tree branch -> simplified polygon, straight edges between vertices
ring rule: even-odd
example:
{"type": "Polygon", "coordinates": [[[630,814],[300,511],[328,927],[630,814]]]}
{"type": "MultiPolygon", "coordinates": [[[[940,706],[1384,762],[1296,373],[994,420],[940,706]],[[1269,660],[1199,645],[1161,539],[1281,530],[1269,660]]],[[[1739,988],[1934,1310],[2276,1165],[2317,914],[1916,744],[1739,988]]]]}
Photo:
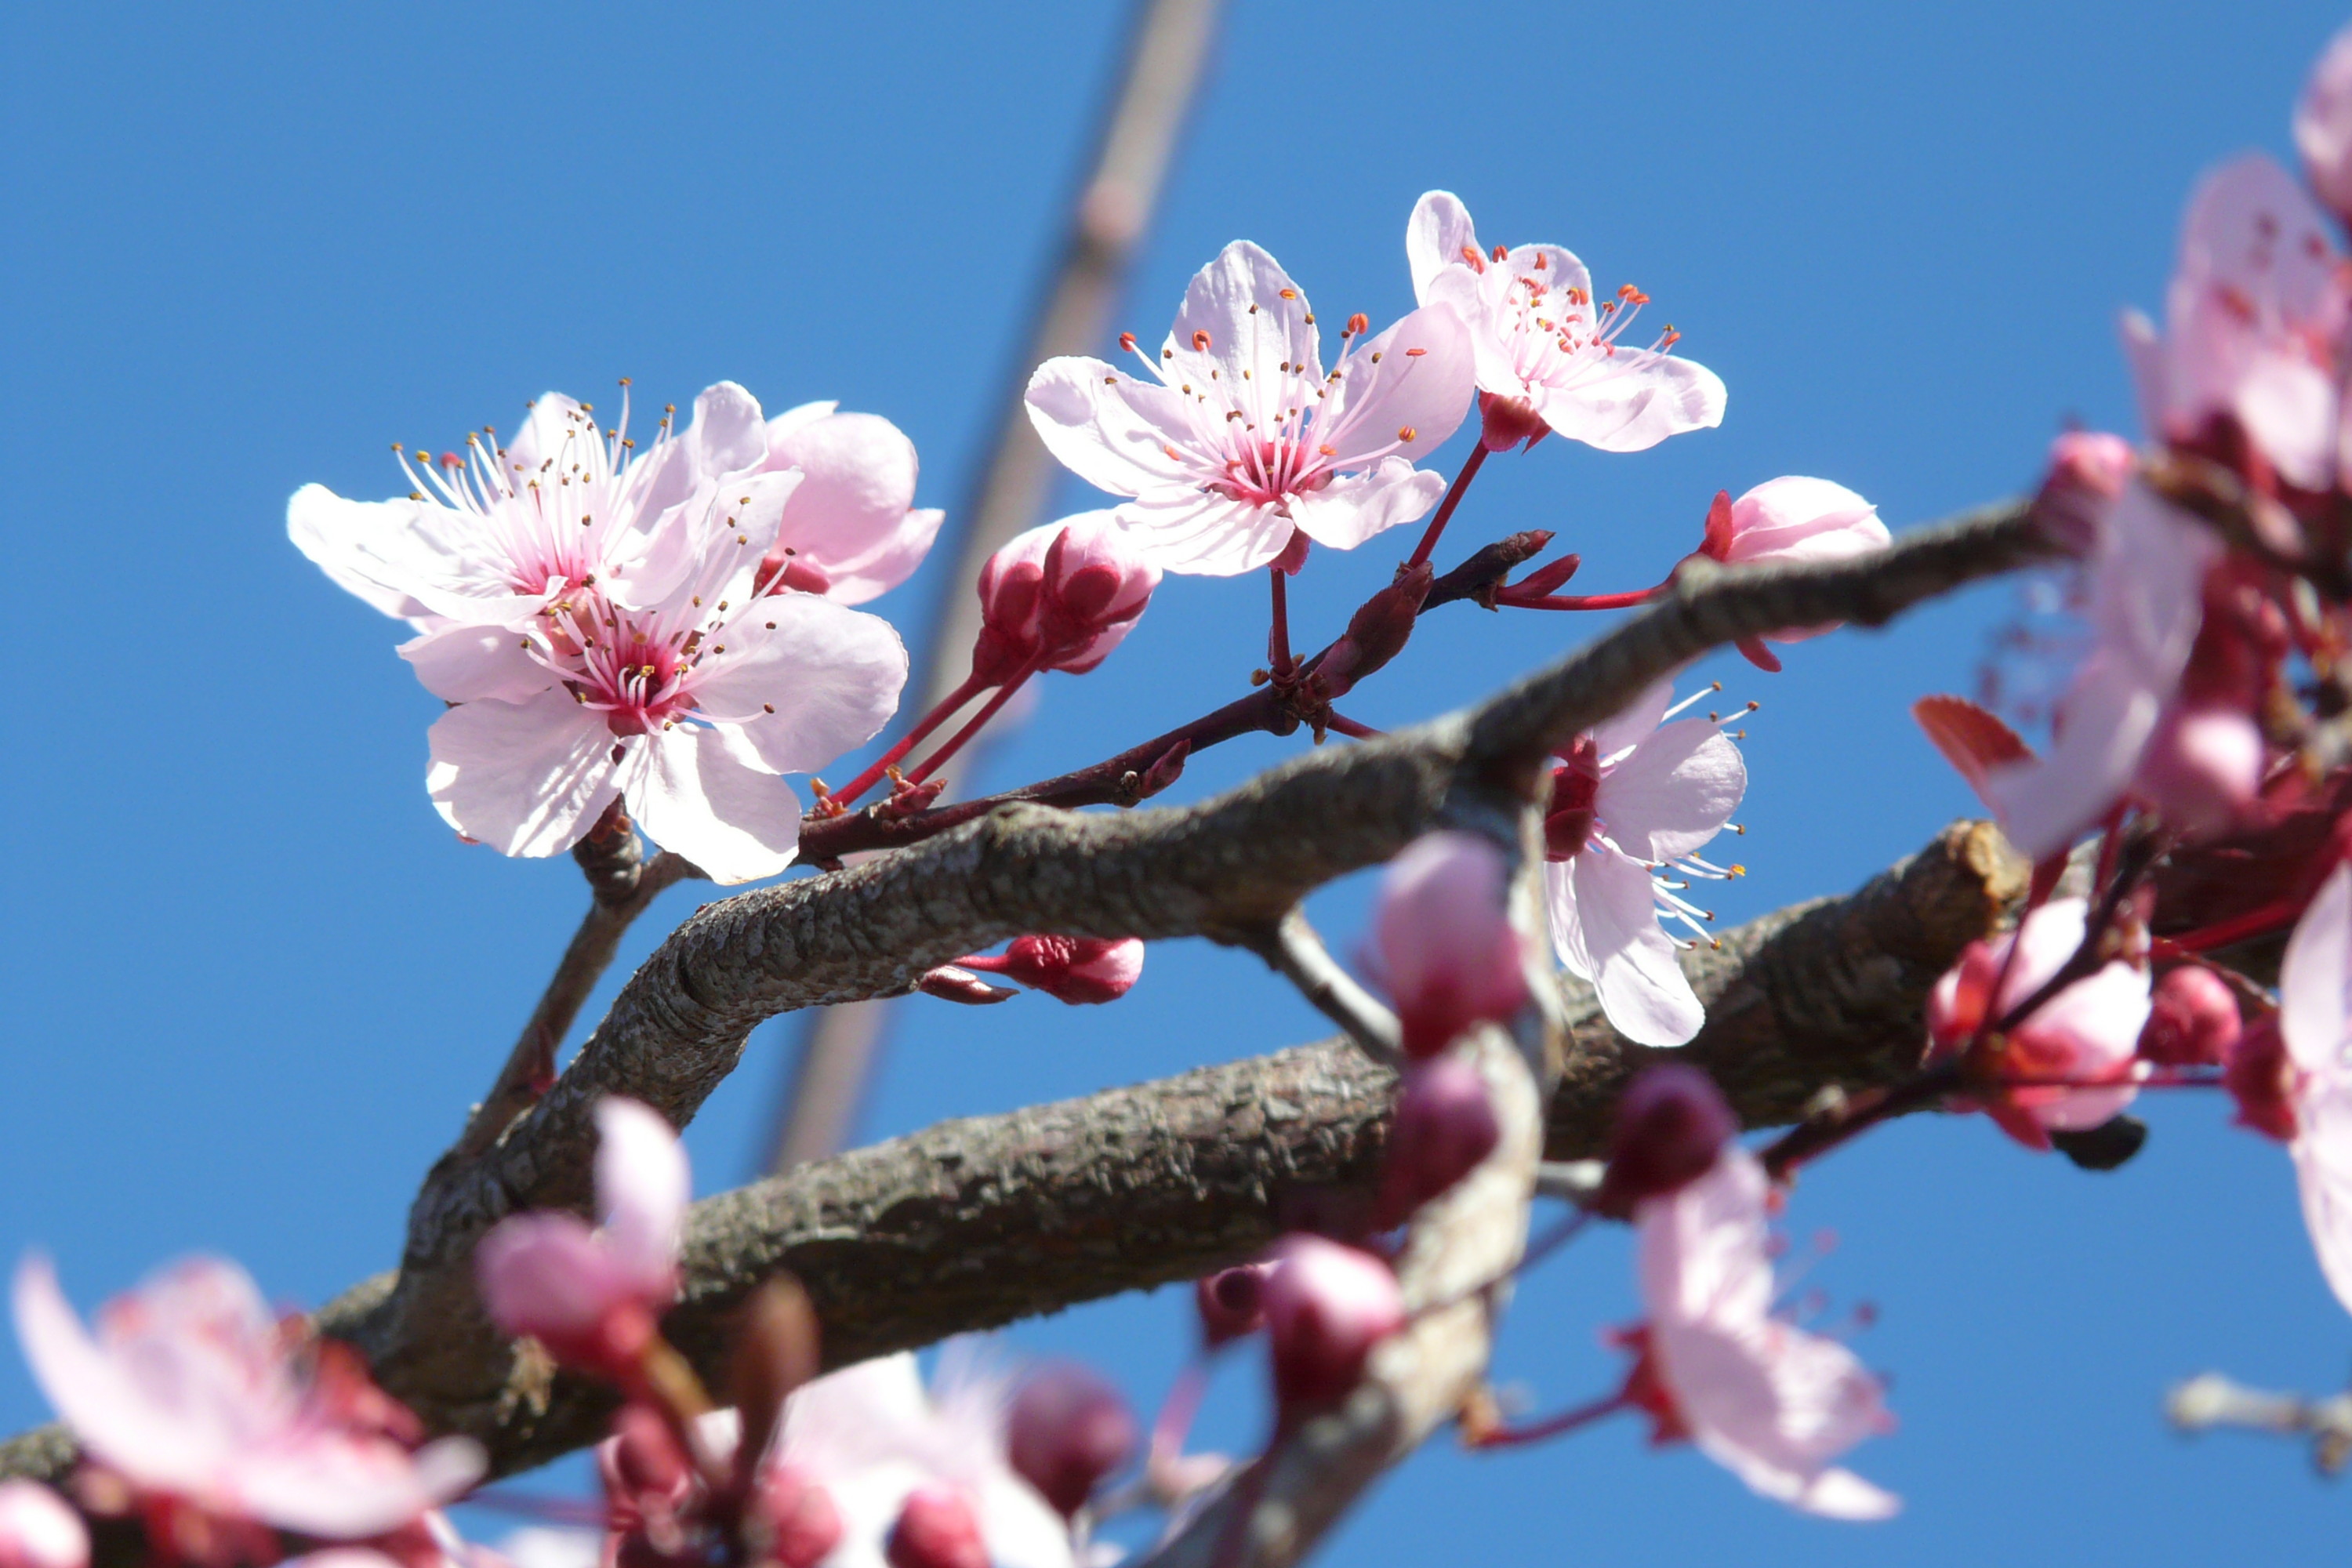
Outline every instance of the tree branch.
{"type": "Polygon", "coordinates": [[[1246,943],[1298,990],[1305,1000],[1343,1029],[1351,1040],[1373,1060],[1393,1067],[1402,1061],[1402,1037],[1398,1019],[1379,999],[1369,993],[1330,955],[1301,908],[1295,906],[1269,929],[1251,935],[1246,943]]]}

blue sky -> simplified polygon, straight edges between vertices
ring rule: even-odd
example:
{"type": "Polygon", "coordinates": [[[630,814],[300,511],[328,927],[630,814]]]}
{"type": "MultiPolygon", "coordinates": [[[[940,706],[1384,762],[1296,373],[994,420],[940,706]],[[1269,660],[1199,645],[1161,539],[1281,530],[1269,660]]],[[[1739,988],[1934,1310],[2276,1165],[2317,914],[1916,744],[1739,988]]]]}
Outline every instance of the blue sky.
{"type": "MultiPolygon", "coordinates": [[[[361,497],[402,490],[388,443],[446,444],[552,386],[594,399],[625,374],[658,403],[737,378],[773,409],[824,396],[897,420],[924,454],[923,505],[959,505],[1118,42],[1114,6],[1007,6],[19,7],[0,68],[10,637],[27,713],[0,780],[9,841],[0,970],[0,1256],[45,1245],[85,1303],[195,1247],[241,1258],[274,1296],[311,1304],[394,1258],[406,1199],[511,1040],[583,901],[569,864],[514,862],[455,843],[423,795],[424,731],[437,707],[391,654],[395,628],[330,586],[284,542],[284,500],[306,480],[361,497]]],[[[1630,458],[1549,444],[1490,466],[1457,524],[1464,543],[1538,525],[1586,556],[1580,586],[1640,586],[1692,545],[1713,491],[1809,472],[1860,489],[1899,527],[2018,490],[2067,418],[2132,429],[2112,314],[2158,300],[2180,205],[2198,171],[2250,144],[2284,152],[2291,96],[2339,10],[2274,5],[1648,6],[1609,15],[1520,5],[1239,5],[1121,322],[1156,335],[1192,270],[1236,236],[1276,253],[1323,310],[1390,318],[1410,305],[1402,227],[1423,189],[1459,191],[1489,238],[1568,244],[1606,285],[1635,280],[1731,389],[1725,426],[1630,458]]],[[[1630,1422],[1503,1458],[1432,1451],[1351,1521],[1330,1560],[1370,1564],[1543,1552],[1593,1562],[2161,1561],[2340,1550],[2347,1501],[2283,1445],[2175,1439],[2156,1415],[2166,1382],[2212,1364],[2280,1387],[2335,1385],[2352,1340],[2303,1242],[2285,1161],[2200,1096],[2154,1105],[2148,1152],[2112,1178],[2025,1156],[1979,1121],[1914,1119],[1809,1173],[1790,1218],[1841,1240],[1808,1281],[1880,1312],[1858,1348],[1890,1374],[1902,1430],[1853,1460],[1910,1502],[1892,1525],[1843,1528],[1782,1514],[1688,1451],[1651,1454],[1630,1422]]],[[[1904,714],[1922,691],[1969,689],[1987,637],[2018,602],[2003,584],[1931,608],[1887,634],[1808,644],[1778,678],[1713,665],[1733,698],[1754,698],[1745,880],[1718,902],[1727,920],[1857,883],[1971,806],[1904,714]]],[[[1184,942],[1154,949],[1142,984],[1114,1009],[907,1007],[865,1121],[873,1137],[1317,1037],[1318,1022],[1247,957],[1184,942]]],[[[1225,700],[1262,654],[1260,586],[1172,579],[1118,655],[1088,678],[1050,677],[1037,719],[993,758],[996,783],[1063,770],[1225,700]]],[[[1616,1375],[1594,1332],[1632,1314],[1622,1237],[1584,1241],[1521,1292],[1499,1373],[1549,1404],[1591,1395],[1616,1375]]],[[[1350,710],[1383,727],[1440,712],[1567,648],[1591,624],[1456,610],[1434,618],[1350,710]]],[[[1016,1343],[1095,1355],[1152,1401],[1180,1353],[1182,1303],[1163,1292],[1021,1327],[1016,1343]]],[[[706,1191],[750,1175],[792,1036],[766,1027],[689,1137],[706,1191]]],[[[1317,636],[1386,575],[1396,550],[1318,555],[1294,604],[1317,636]]],[[[1294,751],[1304,738],[1238,743],[1195,762],[1174,799],[1206,794],[1294,751]]],[[[1246,1444],[1259,1417],[1236,1367],[1209,1417],[1217,1442],[1246,1444]]],[[[17,1361],[0,1352],[0,1425],[44,1414],[17,1361]]],[[[1338,943],[1361,924],[1360,878],[1316,901],[1338,943]]],[[[624,954],[632,963],[709,890],[669,893],[624,954]]],[[[919,631],[934,589],[929,574],[872,606],[919,631]]]]}

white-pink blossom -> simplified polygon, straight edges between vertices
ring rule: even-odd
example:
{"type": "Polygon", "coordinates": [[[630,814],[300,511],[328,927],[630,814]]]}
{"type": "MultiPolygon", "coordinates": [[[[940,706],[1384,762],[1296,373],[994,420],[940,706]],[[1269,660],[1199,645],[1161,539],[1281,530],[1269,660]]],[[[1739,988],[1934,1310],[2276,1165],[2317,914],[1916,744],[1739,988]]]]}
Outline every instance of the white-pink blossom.
{"type": "Polygon", "coordinates": [[[2279,1028],[2287,1054],[2287,1099],[2295,1125],[2289,1151],[2295,1167],[2306,1224],[2324,1273],[2340,1300],[2352,1310],[2352,866],[2339,866],[2330,876],[2290,936],[2281,970],[2279,1028]]]}
{"type": "MultiPolygon", "coordinates": [[[[1827,479],[1786,475],[1758,485],[1735,500],[1720,491],[1710,509],[1698,554],[1726,564],[1819,563],[1845,560],[1889,547],[1891,536],[1874,506],[1852,489],[1827,479]]],[[[1769,633],[1768,641],[1794,642],[1832,631],[1840,622],[1769,633]]]]}
{"type": "Polygon", "coordinates": [[[2110,510],[2087,565],[2092,646],[2058,705],[2055,737],[2047,755],[1990,767],[1980,788],[2013,844],[2036,861],[2055,852],[2099,820],[2129,791],[2178,692],[2202,621],[2205,577],[2222,548],[2211,531],[2134,481],[2110,510]]]}
{"type": "Polygon", "coordinates": [[[919,468],[914,444],[891,422],[876,415],[836,412],[837,405],[829,401],[802,405],[766,422],[764,471],[797,470],[802,480],[784,504],[776,536],[762,563],[762,585],[814,592],[844,605],[861,604],[902,583],[921,563],[945,516],[940,510],[912,508],[919,468]]]}
{"type": "Polygon", "coordinates": [[[543,670],[546,688],[522,700],[467,700],[434,722],[427,789],[444,818],[461,833],[512,856],[550,856],[579,841],[616,798],[654,839],[724,884],[775,875],[795,857],[802,807],[782,773],[813,772],[874,736],[893,712],[908,670],[906,650],[888,623],[808,594],[753,595],[756,549],[715,550],[665,599],[639,606],[584,587],[565,593],[515,639],[521,657],[543,670]]]}
{"type": "Polygon", "coordinates": [[[2352,27],[2346,27],[2332,38],[2311,71],[2294,115],[2293,131],[2306,176],[2317,196],[2339,216],[2352,214],[2352,27]]]}
{"type": "Polygon", "coordinates": [[[1696,851],[1721,832],[1744,795],[1748,774],[1738,752],[1716,718],[1675,720],[1670,681],[1651,686],[1622,712],[1577,741],[1554,775],[1553,796],[1545,825],[1549,862],[1545,871],[1554,946],[1563,965],[1593,984],[1611,1025],[1632,1041],[1654,1047],[1680,1046],[1698,1033],[1705,1013],[1677,963],[1678,943],[1660,926],[1662,914],[1698,931],[1706,913],[1678,895],[1690,877],[1716,878],[1738,872],[1697,859],[1696,851]]]}
{"type": "Polygon", "coordinates": [[[89,1535],[79,1515],[50,1489],[36,1481],[22,1479],[0,1481],[0,1568],[87,1568],[89,1558],[89,1535]]]}
{"type": "Polygon", "coordinates": [[[1899,1510],[1900,1500],[1833,1463],[1848,1448],[1891,1427],[1880,1384],[1843,1343],[1799,1328],[1775,1315],[1767,1220],[1769,1179],[1752,1154],[1731,1143],[1708,1173],[1664,1195],[1637,1205],[1637,1277],[1647,1319],[1643,1339],[1657,1388],[1669,1403],[1661,1418],[1762,1495],[1811,1514],[1853,1520],[1884,1519],[1899,1510]]]}
{"type": "Polygon", "coordinates": [[[492,1319],[509,1334],[535,1336],[562,1359],[608,1371],[640,1350],[656,1317],[674,1301],[677,1289],[677,1257],[691,1178],[683,1145],[662,1115],[638,1101],[608,1096],[594,1107],[599,1138],[594,1168],[600,1226],[593,1230],[575,1215],[548,1210],[511,1215],[491,1229],[476,1249],[474,1268],[484,1302],[492,1319]]]}
{"type": "Polygon", "coordinates": [[[1556,245],[1526,245],[1491,254],[1480,247],[1467,208],[1451,193],[1434,190],[1421,196],[1408,222],[1407,248],[1416,297],[1423,304],[1449,304],[1468,325],[1478,385],[1489,394],[1529,405],[1555,433],[1603,450],[1627,452],[1647,448],[1675,434],[1718,426],[1726,405],[1727,388],[1713,372],[1667,352],[1679,336],[1670,325],[1649,347],[1638,348],[1621,340],[1648,298],[1629,285],[1610,300],[1594,300],[1590,273],[1576,255],[1556,245]]]}
{"type": "Polygon", "coordinates": [[[2125,316],[2122,331],[2150,433],[2166,441],[2197,442],[2207,437],[2216,415],[2233,418],[2262,458],[2286,484],[2306,489],[2332,489],[2337,470],[2339,384],[2336,355],[2347,321],[2347,279],[2326,219],[2294,179],[2265,155],[2252,153],[2210,174],[2198,185],[2187,213],[2162,334],[2137,311],[2125,316]]]}
{"type": "Polygon", "coordinates": [[[1305,295],[1269,254],[1238,240],[1194,277],[1159,356],[1145,356],[1129,334],[1121,341],[1145,359],[1155,379],[1143,381],[1096,358],[1059,357],[1037,368],[1027,388],[1027,408],[1042,440],[1064,465],[1098,489],[1132,499],[1116,510],[1144,552],[1168,572],[1226,576],[1276,562],[1300,536],[1341,550],[1426,514],[1445,489],[1444,479],[1412,466],[1451,437],[1469,407],[1473,388],[1472,348],[1463,322],[1445,306],[1419,309],[1369,341],[1358,339],[1326,375],[1318,324],[1305,295]]]}
{"type": "Polygon", "coordinates": [[[34,1254],[19,1263],[13,1286],[16,1325],[35,1378],[85,1450],[146,1498],[165,1499],[223,1521],[276,1527],[329,1540],[360,1540],[398,1530],[467,1490],[482,1473],[485,1456],[470,1439],[445,1437],[412,1453],[324,1381],[313,1381],[247,1275],[228,1261],[199,1258],[167,1268],[101,1310],[93,1336],[67,1303],[47,1259],[34,1254]]]}
{"type": "Polygon", "coordinates": [[[1507,913],[1508,866],[1499,847],[1479,836],[1448,830],[1423,835],[1402,851],[1382,874],[1364,963],[1398,1012],[1405,1049],[1420,1057],[1438,1052],[1477,1022],[1508,1020],[1525,1005],[1530,994],[1524,947],[1507,913]]]}
{"type": "Polygon", "coordinates": [[[2088,905],[2083,899],[2053,900],[2029,913],[2016,931],[1994,940],[1971,942],[1932,990],[1927,1009],[1930,1061],[1969,1051],[1981,1077],[2060,1081],[1987,1088],[1973,1094],[1999,1126],[2027,1147],[2048,1150],[2050,1131],[2085,1131],[2109,1121],[2136,1097],[2137,1046],[2152,1008],[2149,973],[2118,958],[2063,988],[2013,1026],[1993,1032],[2000,1021],[2042,989],[2074,955],[2084,940],[2088,905]]]}
{"type": "MultiPolygon", "coordinates": [[[[926,1485],[950,1488],[972,1505],[994,1568],[1076,1568],[1069,1526],[1049,1502],[1013,1468],[1008,1454],[1012,1380],[988,1365],[981,1351],[969,1342],[955,1342],[943,1352],[932,1388],[926,1392],[911,1352],[864,1362],[821,1377],[788,1396],[778,1435],[762,1464],[793,1467],[806,1482],[823,1487],[839,1514],[844,1535],[825,1568],[884,1568],[887,1539],[908,1498],[926,1485]]],[[[703,1434],[715,1452],[730,1456],[740,1429],[734,1411],[704,1418],[703,1434]]]]}

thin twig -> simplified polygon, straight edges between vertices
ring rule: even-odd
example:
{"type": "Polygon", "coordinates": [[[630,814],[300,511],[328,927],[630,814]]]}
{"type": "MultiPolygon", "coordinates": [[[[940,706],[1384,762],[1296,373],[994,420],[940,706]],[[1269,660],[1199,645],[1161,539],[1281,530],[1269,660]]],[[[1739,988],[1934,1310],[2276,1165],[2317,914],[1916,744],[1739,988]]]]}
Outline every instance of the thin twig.
{"type": "Polygon", "coordinates": [[[2311,1438],[2313,1465],[2322,1475],[2337,1476],[2352,1458],[2352,1391],[2319,1399],[2247,1388],[2219,1373],[2208,1373],[2177,1384],[2167,1396],[2166,1410],[2168,1419],[2184,1432],[2198,1433],[2219,1427],[2234,1427],[2311,1438]]]}
{"type": "Polygon", "coordinates": [[[1394,1067],[1402,1061],[1401,1025],[1392,1012],[1361,985],[1330,955],[1301,908],[1294,906],[1270,929],[1250,937],[1245,943],[1293,984],[1309,1004],[1337,1025],[1371,1059],[1394,1067]]]}

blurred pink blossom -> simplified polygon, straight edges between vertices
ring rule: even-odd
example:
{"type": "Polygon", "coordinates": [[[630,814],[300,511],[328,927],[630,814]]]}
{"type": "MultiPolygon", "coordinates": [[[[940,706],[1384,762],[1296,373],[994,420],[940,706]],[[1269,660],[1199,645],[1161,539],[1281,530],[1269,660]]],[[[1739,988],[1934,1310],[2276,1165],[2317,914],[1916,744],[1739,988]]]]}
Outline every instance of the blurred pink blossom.
{"type": "Polygon", "coordinates": [[[88,1454],[152,1506],[194,1510],[226,1528],[266,1526],[332,1541],[363,1540],[396,1531],[469,1489],[484,1470],[484,1455],[469,1438],[443,1438],[412,1453],[369,1414],[391,1403],[354,1401],[348,1387],[312,1376],[289,1334],[269,1313],[249,1278],[224,1259],[191,1258],[163,1270],[100,1310],[93,1337],[66,1302],[47,1259],[32,1254],[19,1264],[13,1287],[16,1324],[36,1379],[88,1454]]]}
{"type": "Polygon", "coordinates": [[[1309,1234],[1294,1234],[1276,1244],[1262,1296],[1277,1402],[1289,1412],[1327,1405],[1354,1387],[1374,1346],[1404,1325],[1404,1308],[1396,1279],[1386,1263],[1366,1252],[1309,1234]]]}
{"type": "Polygon", "coordinates": [[[1661,913],[1705,934],[1697,922],[1707,915],[1667,886],[1669,878],[1738,874],[1696,858],[1696,851],[1720,833],[1744,795],[1748,777],[1740,754],[1715,718],[1671,720],[1671,684],[1659,681],[1617,715],[1577,740],[1555,776],[1545,827],[1549,862],[1545,868],[1553,940],[1559,960],[1571,973],[1592,983],[1612,1027],[1640,1045],[1678,1047],[1698,1033],[1705,1013],[1676,962],[1678,944],[1660,927],[1661,913]]]}
{"type": "Polygon", "coordinates": [[[691,1184],[687,1158],[674,1131],[659,1113],[634,1100],[609,1096],[594,1108],[599,1134],[594,1179],[602,1226],[593,1230],[573,1214],[548,1211],[511,1215],[494,1227],[475,1250],[476,1275],[486,1307],[504,1332],[537,1337],[560,1359],[613,1374],[627,1372],[653,1332],[654,1321],[677,1299],[677,1257],[691,1184]]]}
{"type": "Polygon", "coordinates": [[[2290,1152],[2295,1166],[2306,1224],[2325,1275],[2340,1300],[2352,1310],[2352,866],[2339,866],[2330,876],[2290,936],[2281,970],[2279,1033],[2284,1041],[2287,1098],[2294,1121],[2290,1152]]]}
{"type": "Polygon", "coordinates": [[[88,1531],[79,1514],[47,1487],[28,1479],[0,1480],[0,1568],[88,1568],[90,1549],[88,1531]]]}
{"type": "MultiPolygon", "coordinates": [[[[1620,340],[1648,298],[1628,285],[1611,300],[1595,301],[1590,273],[1574,253],[1555,245],[1526,245],[1491,254],[1480,247],[1467,209],[1451,192],[1432,191],[1420,197],[1408,222],[1407,250],[1417,301],[1450,305],[1468,326],[1478,385],[1494,397],[1531,408],[1553,432],[1603,450],[1627,452],[1648,448],[1674,434],[1719,426],[1727,399],[1725,385],[1712,371],[1666,353],[1680,335],[1669,325],[1648,348],[1636,348],[1620,340]]],[[[1519,427],[1489,413],[1488,425],[1501,446],[1519,427]]]]}
{"type": "Polygon", "coordinates": [[[2352,214],[2352,26],[2338,31],[2315,64],[2294,115],[2293,132],[2307,179],[2318,198],[2341,218],[2352,214]]]}
{"type": "Polygon", "coordinates": [[[1037,368],[1026,391],[1030,416],[1045,446],[1066,467],[1097,489],[1133,499],[1116,510],[1144,553],[1167,572],[1226,576],[1276,563],[1305,540],[1342,550],[1428,513],[1446,487],[1443,478],[1412,466],[1450,437],[1468,410],[1473,392],[1473,353],[1467,331],[1450,308],[1424,307],[1368,341],[1356,340],[1328,374],[1323,370],[1318,325],[1305,296],[1274,258],[1255,245],[1236,240],[1194,277],[1160,354],[1145,355],[1129,333],[1121,341],[1145,360],[1154,380],[1143,381],[1095,358],[1058,357],[1037,368]]]}
{"type": "Polygon", "coordinates": [[[1399,1016],[1405,1050],[1418,1056],[1433,1055],[1477,1022],[1509,1020],[1530,996],[1523,946],[1507,908],[1508,867],[1500,848],[1478,836],[1446,829],[1418,837],[1391,862],[1381,880],[1364,964],[1389,996],[1399,1016]]]}
{"type": "Polygon", "coordinates": [[[2048,1084],[1989,1089],[1979,1095],[1982,1109],[2010,1135],[2032,1149],[2047,1150],[2051,1130],[2079,1131],[2101,1125],[2135,1098],[2137,1043],[2152,1010],[2147,973],[2117,958],[2069,984],[2018,1024],[1996,1034],[1998,1022],[2055,977],[2084,941],[2087,910],[2084,900],[2053,900],[2028,914],[2015,933],[1970,943],[1932,990],[1926,1013],[1931,1036],[1927,1059],[1937,1062],[1973,1048],[1972,1068],[1990,1077],[2064,1080],[2091,1087],[2048,1084]]]}
{"type": "Polygon", "coordinates": [[[1709,1172],[1666,1196],[1650,1198],[1637,1205],[1637,1277],[1648,1320],[1640,1340],[1646,1365],[1637,1365],[1632,1389],[1650,1394],[1662,1437],[1686,1436],[1760,1494],[1806,1512],[1853,1520],[1885,1518],[1900,1509],[1899,1500],[1832,1462],[1862,1439],[1891,1429],[1879,1383],[1845,1345],[1775,1318],[1767,1225],[1768,1178],[1754,1156],[1730,1143],[1709,1172]]]}

